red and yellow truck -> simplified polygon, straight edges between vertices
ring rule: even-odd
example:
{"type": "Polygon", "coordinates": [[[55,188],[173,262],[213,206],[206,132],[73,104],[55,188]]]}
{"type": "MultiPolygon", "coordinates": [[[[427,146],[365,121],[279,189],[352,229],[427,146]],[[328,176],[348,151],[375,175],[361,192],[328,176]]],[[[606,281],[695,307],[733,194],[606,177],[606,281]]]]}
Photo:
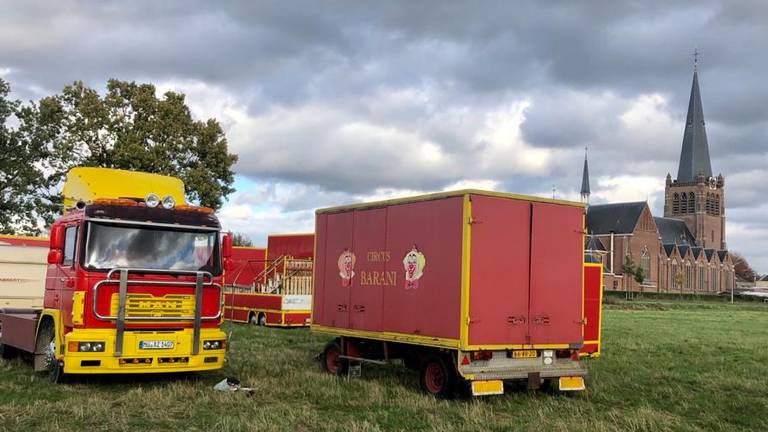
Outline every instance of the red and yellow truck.
{"type": "MultiPolygon", "coordinates": [[[[45,277],[21,293],[43,293],[42,305],[20,303],[0,309],[0,346],[5,356],[13,349],[33,354],[35,371],[49,371],[52,380],[58,381],[66,374],[92,374],[182,372],[219,369],[223,366],[226,338],[220,327],[222,320],[222,291],[220,281],[223,265],[231,250],[230,237],[220,238],[220,223],[211,209],[185,204],[183,182],[173,177],[101,168],[75,168],[69,172],[63,189],[65,213],[51,225],[48,251],[43,262],[45,277]]],[[[10,265],[39,267],[39,262],[18,262],[10,265]]]]}
{"type": "Polygon", "coordinates": [[[283,327],[300,327],[309,325],[311,318],[312,280],[314,234],[274,234],[268,236],[266,249],[258,248],[234,248],[233,269],[225,274],[225,318],[235,322],[249,322],[255,325],[283,327]]]}
{"type": "Polygon", "coordinates": [[[586,371],[579,362],[579,351],[584,344],[583,279],[584,206],[578,203],[477,190],[466,190],[324,209],[316,211],[316,252],[312,331],[334,336],[320,355],[322,365],[329,373],[340,374],[369,362],[402,361],[406,366],[419,370],[422,390],[438,396],[451,396],[459,383],[468,384],[473,395],[502,394],[505,382],[519,380],[534,389],[547,382],[562,391],[583,390],[586,371]]]}

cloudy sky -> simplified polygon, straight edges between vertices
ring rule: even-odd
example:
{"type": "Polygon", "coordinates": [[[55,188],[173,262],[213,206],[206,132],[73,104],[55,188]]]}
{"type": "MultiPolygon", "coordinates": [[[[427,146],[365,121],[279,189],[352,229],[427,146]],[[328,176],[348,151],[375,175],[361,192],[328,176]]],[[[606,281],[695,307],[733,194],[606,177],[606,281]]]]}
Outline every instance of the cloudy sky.
{"type": "Polygon", "coordinates": [[[593,203],[648,200],[657,215],[662,215],[664,177],[676,173],[691,81],[693,49],[700,50],[700,80],[714,171],[725,174],[728,248],[744,253],[760,273],[768,272],[768,204],[764,198],[768,173],[768,55],[768,5],[763,1],[530,1],[409,1],[395,2],[329,1],[155,2],[0,1],[0,75],[11,83],[16,97],[27,100],[50,94],[77,79],[101,90],[108,78],[156,83],[160,92],[169,89],[184,92],[196,117],[216,117],[226,129],[232,152],[238,153],[236,192],[220,213],[228,229],[245,232],[259,244],[269,232],[312,231],[314,208],[372,199],[471,186],[538,195],[577,198],[585,147],[589,147],[593,203]]]}

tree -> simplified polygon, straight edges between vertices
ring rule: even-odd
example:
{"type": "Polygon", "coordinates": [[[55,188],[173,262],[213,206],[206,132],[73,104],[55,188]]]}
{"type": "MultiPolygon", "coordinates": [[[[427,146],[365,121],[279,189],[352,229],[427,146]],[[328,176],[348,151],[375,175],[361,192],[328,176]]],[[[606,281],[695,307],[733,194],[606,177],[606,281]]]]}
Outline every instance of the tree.
{"type": "Polygon", "coordinates": [[[253,247],[253,242],[246,234],[238,232],[232,232],[232,242],[233,246],[253,247]]]}
{"type": "Polygon", "coordinates": [[[729,252],[734,266],[734,271],[735,275],[744,281],[753,282],[758,278],[758,274],[753,270],[748,262],[744,256],[737,252],[729,252]]]}
{"type": "Polygon", "coordinates": [[[227,140],[221,127],[215,119],[196,121],[192,117],[183,94],[169,91],[158,99],[154,85],[114,80],[108,81],[106,94],[102,96],[79,81],[65,87],[60,94],[44,98],[36,105],[32,117],[37,120],[36,131],[43,134],[53,150],[52,159],[56,174],[60,176],[73,166],[91,166],[126,169],[176,176],[184,181],[188,200],[216,209],[220,208],[224,200],[233,190],[234,175],[232,168],[238,156],[228,153],[227,140]]]}
{"type": "Polygon", "coordinates": [[[0,233],[38,235],[42,232],[41,222],[50,224],[61,201],[60,196],[50,189],[60,178],[51,162],[52,148],[46,139],[49,131],[45,127],[41,127],[39,112],[30,106],[22,106],[19,101],[9,99],[10,85],[0,78],[0,233]],[[10,127],[11,122],[17,123],[17,127],[10,127]]]}

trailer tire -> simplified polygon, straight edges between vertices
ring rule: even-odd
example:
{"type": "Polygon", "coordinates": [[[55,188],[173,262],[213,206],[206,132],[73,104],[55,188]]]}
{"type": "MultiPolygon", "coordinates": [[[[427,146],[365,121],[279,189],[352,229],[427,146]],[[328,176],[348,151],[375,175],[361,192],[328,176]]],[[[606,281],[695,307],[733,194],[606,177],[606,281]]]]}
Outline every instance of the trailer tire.
{"type": "Polygon", "coordinates": [[[447,398],[453,397],[457,379],[457,375],[453,366],[444,356],[433,355],[425,358],[421,365],[420,372],[420,383],[422,390],[426,393],[436,397],[447,398]]]}
{"type": "Polygon", "coordinates": [[[266,320],[266,316],[264,313],[260,313],[258,319],[258,325],[263,327],[266,326],[267,322],[266,320]]]}
{"type": "Polygon", "coordinates": [[[323,370],[333,375],[342,376],[348,371],[348,362],[340,357],[342,353],[340,346],[335,340],[326,345],[320,357],[321,365],[323,370]]]}
{"type": "Polygon", "coordinates": [[[250,324],[255,326],[259,324],[257,316],[255,313],[251,312],[249,315],[249,320],[248,320],[250,324]]]}

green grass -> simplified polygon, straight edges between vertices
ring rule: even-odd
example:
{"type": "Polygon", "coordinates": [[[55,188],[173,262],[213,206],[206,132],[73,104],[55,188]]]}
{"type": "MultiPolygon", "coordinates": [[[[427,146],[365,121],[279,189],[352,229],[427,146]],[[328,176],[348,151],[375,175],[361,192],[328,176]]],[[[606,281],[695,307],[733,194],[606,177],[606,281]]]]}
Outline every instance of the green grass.
{"type": "Polygon", "coordinates": [[[603,357],[589,361],[588,391],[572,396],[516,391],[500,396],[469,400],[436,400],[419,392],[416,374],[401,367],[364,366],[363,379],[341,379],[323,374],[313,358],[328,338],[302,329],[287,330],[255,328],[243,325],[227,326],[233,332],[230,359],[222,371],[183,377],[106,377],[77,379],[74,384],[54,385],[31,371],[31,366],[20,360],[0,362],[0,429],[12,431],[33,430],[196,430],[205,431],[276,430],[305,431],[448,430],[471,431],[542,430],[547,431],[768,430],[768,305],[747,303],[681,302],[667,299],[626,301],[611,299],[604,312],[603,357]],[[211,389],[216,382],[231,374],[257,390],[252,398],[243,393],[220,393],[211,389]]]}

